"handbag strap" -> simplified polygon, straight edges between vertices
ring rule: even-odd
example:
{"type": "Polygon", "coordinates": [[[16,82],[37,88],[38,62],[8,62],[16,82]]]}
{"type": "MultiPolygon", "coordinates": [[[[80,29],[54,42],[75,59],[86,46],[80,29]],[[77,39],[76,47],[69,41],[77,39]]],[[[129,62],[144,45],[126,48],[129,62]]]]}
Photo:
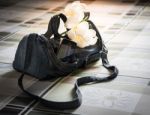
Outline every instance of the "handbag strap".
{"type": "Polygon", "coordinates": [[[39,96],[32,93],[25,89],[23,84],[23,80],[25,73],[22,73],[19,79],[18,80],[18,84],[21,89],[27,94],[33,98],[40,101],[44,103],[48,106],[54,109],[71,109],[76,108],[80,106],[82,102],[82,97],[81,93],[79,89],[79,86],[90,83],[94,83],[107,82],[113,80],[118,74],[118,69],[114,66],[109,65],[107,57],[108,56],[104,53],[102,53],[102,60],[103,66],[111,72],[111,73],[112,74],[107,77],[102,78],[93,76],[82,77],[77,79],[74,85],[73,92],[73,97],[74,97],[72,101],[64,102],[58,102],[47,100],[39,96]]]}
{"type": "Polygon", "coordinates": [[[103,66],[111,72],[111,74],[107,77],[102,78],[93,76],[89,76],[83,77],[77,79],[74,85],[73,92],[73,100],[71,101],[63,102],[59,102],[47,100],[39,96],[32,93],[25,89],[23,84],[23,80],[25,73],[22,73],[19,79],[18,80],[18,84],[19,86],[23,91],[24,92],[33,98],[40,101],[41,102],[42,102],[51,108],[56,109],[72,109],[76,108],[80,106],[82,102],[82,97],[81,93],[79,89],[79,86],[90,83],[94,83],[107,82],[113,80],[118,74],[118,70],[115,66],[111,66],[108,61],[107,57],[107,53],[105,52],[101,52],[101,55],[103,66]]]}
{"type": "MultiPolygon", "coordinates": [[[[100,40],[99,42],[101,43],[102,51],[100,52],[103,66],[109,71],[112,73],[108,76],[103,78],[93,76],[89,76],[83,77],[77,79],[74,85],[73,92],[73,100],[71,101],[63,102],[59,102],[47,100],[43,98],[41,97],[43,96],[39,96],[32,93],[25,89],[23,84],[23,80],[25,73],[22,73],[19,79],[18,80],[18,84],[19,86],[23,91],[24,92],[33,98],[40,101],[40,102],[44,103],[51,108],[56,109],[72,109],[76,108],[80,106],[82,102],[82,97],[81,93],[79,89],[79,86],[90,83],[96,83],[107,82],[112,80],[117,77],[118,73],[118,69],[114,66],[110,65],[108,60],[107,58],[107,54],[108,52],[103,42],[102,41],[101,37],[95,25],[90,21],[89,21],[97,33],[100,40]]],[[[31,64],[27,63],[27,56],[25,59],[25,65],[27,64],[28,66],[31,64]]],[[[28,54],[28,50],[27,49],[26,54],[28,54]]]]}

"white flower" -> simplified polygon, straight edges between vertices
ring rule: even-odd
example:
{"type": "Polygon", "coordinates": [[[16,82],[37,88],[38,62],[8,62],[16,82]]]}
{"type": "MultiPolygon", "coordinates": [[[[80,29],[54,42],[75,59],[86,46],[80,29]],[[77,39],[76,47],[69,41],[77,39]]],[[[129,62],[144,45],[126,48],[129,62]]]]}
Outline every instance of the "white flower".
{"type": "Polygon", "coordinates": [[[67,18],[66,27],[68,28],[72,28],[73,27],[83,20],[84,16],[85,8],[85,4],[78,2],[80,1],[77,1],[73,2],[73,3],[66,6],[64,10],[64,14],[65,14],[67,18]]]}
{"type": "Polygon", "coordinates": [[[93,29],[89,29],[89,25],[88,22],[84,21],[80,23],[73,28],[69,31],[67,33],[68,37],[77,44],[78,47],[83,48],[87,46],[93,45],[97,42],[97,38],[96,33],[93,29]]]}

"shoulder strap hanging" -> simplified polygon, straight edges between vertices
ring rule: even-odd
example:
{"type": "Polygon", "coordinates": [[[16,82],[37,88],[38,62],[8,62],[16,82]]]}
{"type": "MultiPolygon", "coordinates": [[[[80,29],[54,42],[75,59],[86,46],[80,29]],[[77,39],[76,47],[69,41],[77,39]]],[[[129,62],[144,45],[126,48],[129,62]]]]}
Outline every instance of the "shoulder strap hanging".
{"type": "MultiPolygon", "coordinates": [[[[102,46],[102,52],[99,53],[101,53],[102,63],[103,65],[107,70],[111,72],[111,74],[107,77],[102,78],[93,76],[88,76],[80,78],[77,79],[74,85],[73,92],[73,99],[72,101],[62,102],[50,101],[43,98],[30,92],[25,89],[23,84],[23,80],[25,73],[22,73],[22,74],[18,80],[18,84],[21,89],[27,94],[35,99],[40,101],[40,102],[44,103],[51,108],[56,109],[72,109],[76,108],[80,106],[82,102],[82,97],[81,93],[79,89],[79,86],[89,83],[94,83],[107,82],[112,80],[117,77],[118,73],[118,69],[114,66],[112,66],[110,65],[108,60],[107,57],[107,52],[106,48],[103,43],[104,42],[100,41],[102,46]]],[[[97,28],[96,28],[94,24],[90,21],[90,22],[93,26],[96,31],[98,32],[97,28]]],[[[98,37],[99,37],[101,41],[102,40],[100,34],[98,33],[98,37]]],[[[25,57],[25,59],[25,66],[27,62],[26,59],[25,57]]],[[[27,52],[26,53],[27,55],[27,52]]],[[[28,65],[29,67],[29,64],[28,65]]]]}
{"type": "Polygon", "coordinates": [[[92,76],[83,77],[76,80],[73,91],[73,97],[74,97],[72,101],[64,102],[60,102],[50,101],[43,98],[34,94],[33,94],[25,89],[24,88],[23,83],[23,79],[25,74],[23,72],[22,74],[18,80],[18,84],[21,89],[27,94],[35,99],[36,99],[46,104],[50,107],[54,109],[72,109],[76,108],[80,106],[82,102],[82,97],[81,93],[79,89],[79,86],[89,83],[94,83],[107,82],[112,80],[116,77],[118,73],[118,69],[114,66],[109,65],[107,58],[107,55],[103,53],[102,54],[102,62],[105,68],[112,72],[110,76],[103,78],[92,76]]]}
{"type": "Polygon", "coordinates": [[[44,103],[51,108],[56,109],[72,109],[76,108],[80,106],[82,102],[82,97],[81,93],[79,89],[79,86],[89,83],[94,83],[107,82],[113,80],[118,74],[118,70],[115,66],[111,66],[108,61],[107,57],[107,53],[105,52],[101,52],[101,55],[103,66],[111,72],[111,75],[107,77],[102,78],[93,76],[89,76],[80,78],[76,80],[73,90],[73,97],[74,97],[72,101],[64,102],[60,102],[50,101],[43,98],[34,94],[33,94],[25,89],[24,90],[23,80],[25,73],[22,73],[22,74],[18,80],[18,84],[21,89],[27,94],[33,98],[40,101],[40,102],[44,103]]]}

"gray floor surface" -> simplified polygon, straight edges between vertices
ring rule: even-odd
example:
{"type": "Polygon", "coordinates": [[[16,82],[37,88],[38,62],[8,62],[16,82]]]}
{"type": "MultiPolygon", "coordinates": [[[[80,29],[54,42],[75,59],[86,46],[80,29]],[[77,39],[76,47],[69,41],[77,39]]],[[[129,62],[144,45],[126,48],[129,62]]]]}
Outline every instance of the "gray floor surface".
{"type": "MultiPolygon", "coordinates": [[[[6,2],[5,0],[1,0],[0,7],[0,115],[15,115],[19,114],[34,115],[62,115],[71,114],[94,115],[150,115],[150,0],[144,0],[144,2],[140,2],[131,0],[116,0],[108,1],[110,0],[102,1],[99,0],[87,1],[80,0],[87,4],[88,8],[91,12],[91,20],[96,24],[109,51],[109,55],[108,56],[111,64],[116,65],[119,69],[119,76],[111,82],[107,83],[102,83],[91,85],[82,86],[80,89],[83,96],[83,102],[81,106],[74,110],[66,110],[60,111],[51,109],[24,94],[18,87],[17,80],[20,74],[12,68],[12,64],[18,43],[24,35],[31,33],[36,33],[41,34],[45,32],[50,18],[57,12],[62,10],[66,5],[72,1],[66,0],[59,1],[51,0],[25,0],[21,1],[17,0],[9,0],[6,2]]],[[[109,75],[108,71],[103,68],[101,60],[96,63],[84,69],[80,69],[63,79],[59,79],[48,81],[39,81],[29,76],[25,76],[25,87],[30,91],[38,95],[42,95],[46,92],[43,98],[59,101],[64,101],[71,100],[71,90],[77,77],[78,78],[89,75],[94,75],[100,77],[104,77],[109,75]]]]}

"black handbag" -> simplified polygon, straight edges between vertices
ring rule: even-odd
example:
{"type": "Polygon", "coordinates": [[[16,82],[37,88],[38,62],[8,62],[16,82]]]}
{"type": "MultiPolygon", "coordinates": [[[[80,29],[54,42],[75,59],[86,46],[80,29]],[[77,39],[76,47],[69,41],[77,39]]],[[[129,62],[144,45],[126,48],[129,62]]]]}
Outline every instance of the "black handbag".
{"type": "Polygon", "coordinates": [[[93,23],[92,21],[88,20],[89,25],[90,23],[90,28],[94,29],[98,38],[97,42],[95,45],[84,47],[86,48],[81,48],[77,47],[76,43],[73,42],[69,40],[67,35],[61,35],[58,33],[58,29],[60,22],[60,17],[64,22],[67,20],[65,16],[63,14],[59,14],[52,17],[49,23],[48,29],[46,33],[42,35],[40,35],[33,33],[25,36],[20,42],[18,46],[13,64],[14,69],[22,73],[22,74],[18,80],[18,84],[21,89],[27,94],[35,99],[36,99],[50,107],[56,109],[71,109],[79,107],[81,105],[82,99],[81,93],[78,87],[85,84],[90,83],[94,83],[105,82],[113,80],[118,74],[118,69],[114,66],[109,65],[108,59],[107,58],[107,54],[108,52],[96,27],[93,23]],[[31,76],[35,77],[40,80],[50,79],[60,77],[64,77],[79,68],[85,67],[87,65],[100,59],[101,57],[103,65],[103,66],[111,72],[111,75],[107,77],[103,78],[92,76],[88,76],[79,78],[76,82],[73,89],[74,93],[74,97],[72,101],[64,102],[60,102],[50,101],[29,92],[25,89],[24,90],[23,82],[23,78],[25,74],[31,75],[31,76]],[[63,38],[63,41],[60,42],[60,38],[63,38]],[[50,39],[49,38],[53,35],[54,35],[54,37],[50,39]]]}

